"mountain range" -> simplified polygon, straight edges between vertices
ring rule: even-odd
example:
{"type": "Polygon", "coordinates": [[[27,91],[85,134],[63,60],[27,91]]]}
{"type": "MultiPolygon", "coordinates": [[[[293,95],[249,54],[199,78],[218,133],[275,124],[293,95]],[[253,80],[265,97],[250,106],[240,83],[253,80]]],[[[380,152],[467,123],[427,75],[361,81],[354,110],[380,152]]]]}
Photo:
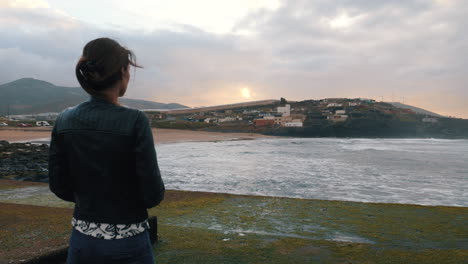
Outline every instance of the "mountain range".
{"type": "MultiPolygon", "coordinates": [[[[68,107],[76,105],[88,99],[89,95],[81,88],[77,87],[67,87],[57,86],[48,82],[31,78],[23,78],[15,81],[0,85],[0,115],[30,114],[34,114],[50,112],[59,112],[68,107]]],[[[189,108],[186,106],[175,103],[168,104],[144,100],[124,98],[119,98],[120,103],[132,108],[143,109],[172,109],[189,108]]]]}

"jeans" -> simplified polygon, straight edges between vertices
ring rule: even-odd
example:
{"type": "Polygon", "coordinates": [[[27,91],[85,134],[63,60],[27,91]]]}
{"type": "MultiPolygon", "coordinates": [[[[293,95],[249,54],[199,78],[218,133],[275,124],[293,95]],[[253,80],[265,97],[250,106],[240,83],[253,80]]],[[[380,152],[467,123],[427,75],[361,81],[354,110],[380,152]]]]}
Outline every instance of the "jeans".
{"type": "Polygon", "coordinates": [[[73,229],[70,239],[70,243],[68,251],[67,262],[69,264],[79,264],[84,263],[88,264],[97,263],[101,264],[101,263],[150,264],[155,263],[152,246],[150,240],[148,230],[137,235],[121,239],[108,240],[96,238],[88,235],[83,234],[78,231],[73,229]]]}

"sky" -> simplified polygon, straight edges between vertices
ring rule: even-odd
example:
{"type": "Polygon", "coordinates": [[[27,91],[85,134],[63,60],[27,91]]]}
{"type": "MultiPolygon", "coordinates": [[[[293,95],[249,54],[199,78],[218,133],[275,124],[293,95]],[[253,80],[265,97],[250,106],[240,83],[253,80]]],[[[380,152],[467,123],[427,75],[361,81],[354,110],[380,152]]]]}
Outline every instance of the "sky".
{"type": "Polygon", "coordinates": [[[398,0],[386,1],[364,0],[173,0],[169,1],[153,0],[79,0],[0,0],[0,85],[26,76],[65,86],[79,86],[74,73],[74,67],[86,42],[101,37],[112,37],[136,53],[137,60],[144,68],[133,71],[126,97],[168,103],[174,102],[193,107],[215,105],[248,101],[285,98],[291,100],[331,98],[371,98],[380,101],[399,101],[445,115],[468,118],[468,60],[465,55],[468,48],[468,4],[462,0],[398,0]]]}

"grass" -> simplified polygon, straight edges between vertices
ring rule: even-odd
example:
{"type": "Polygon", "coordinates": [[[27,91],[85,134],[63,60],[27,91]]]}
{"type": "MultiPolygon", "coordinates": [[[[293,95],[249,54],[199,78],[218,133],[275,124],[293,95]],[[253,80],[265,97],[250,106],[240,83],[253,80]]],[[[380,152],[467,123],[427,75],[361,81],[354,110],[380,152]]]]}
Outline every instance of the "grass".
{"type": "MultiPolygon", "coordinates": [[[[435,263],[468,263],[468,208],[455,207],[365,203],[249,196],[196,192],[168,191],[165,199],[161,205],[150,210],[150,215],[158,215],[160,242],[155,248],[157,263],[435,263]]],[[[6,200],[0,203],[0,244],[2,248],[0,259],[17,261],[24,256],[32,256],[67,244],[70,230],[71,204],[62,202],[49,193],[15,200],[6,200]]],[[[0,187],[8,184],[0,180],[0,187]]]]}

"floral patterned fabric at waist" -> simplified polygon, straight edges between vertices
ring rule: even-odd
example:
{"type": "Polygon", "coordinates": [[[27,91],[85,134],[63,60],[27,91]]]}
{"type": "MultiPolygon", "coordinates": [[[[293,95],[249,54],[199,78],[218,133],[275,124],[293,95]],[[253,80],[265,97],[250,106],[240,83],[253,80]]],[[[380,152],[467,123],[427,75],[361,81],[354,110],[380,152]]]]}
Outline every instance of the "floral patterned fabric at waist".
{"type": "Polygon", "coordinates": [[[76,219],[73,216],[71,223],[74,228],[78,231],[86,235],[89,235],[97,238],[110,240],[115,239],[120,239],[133,236],[141,233],[150,228],[147,220],[138,223],[126,224],[118,224],[98,223],[90,222],[82,220],[76,219]]]}

